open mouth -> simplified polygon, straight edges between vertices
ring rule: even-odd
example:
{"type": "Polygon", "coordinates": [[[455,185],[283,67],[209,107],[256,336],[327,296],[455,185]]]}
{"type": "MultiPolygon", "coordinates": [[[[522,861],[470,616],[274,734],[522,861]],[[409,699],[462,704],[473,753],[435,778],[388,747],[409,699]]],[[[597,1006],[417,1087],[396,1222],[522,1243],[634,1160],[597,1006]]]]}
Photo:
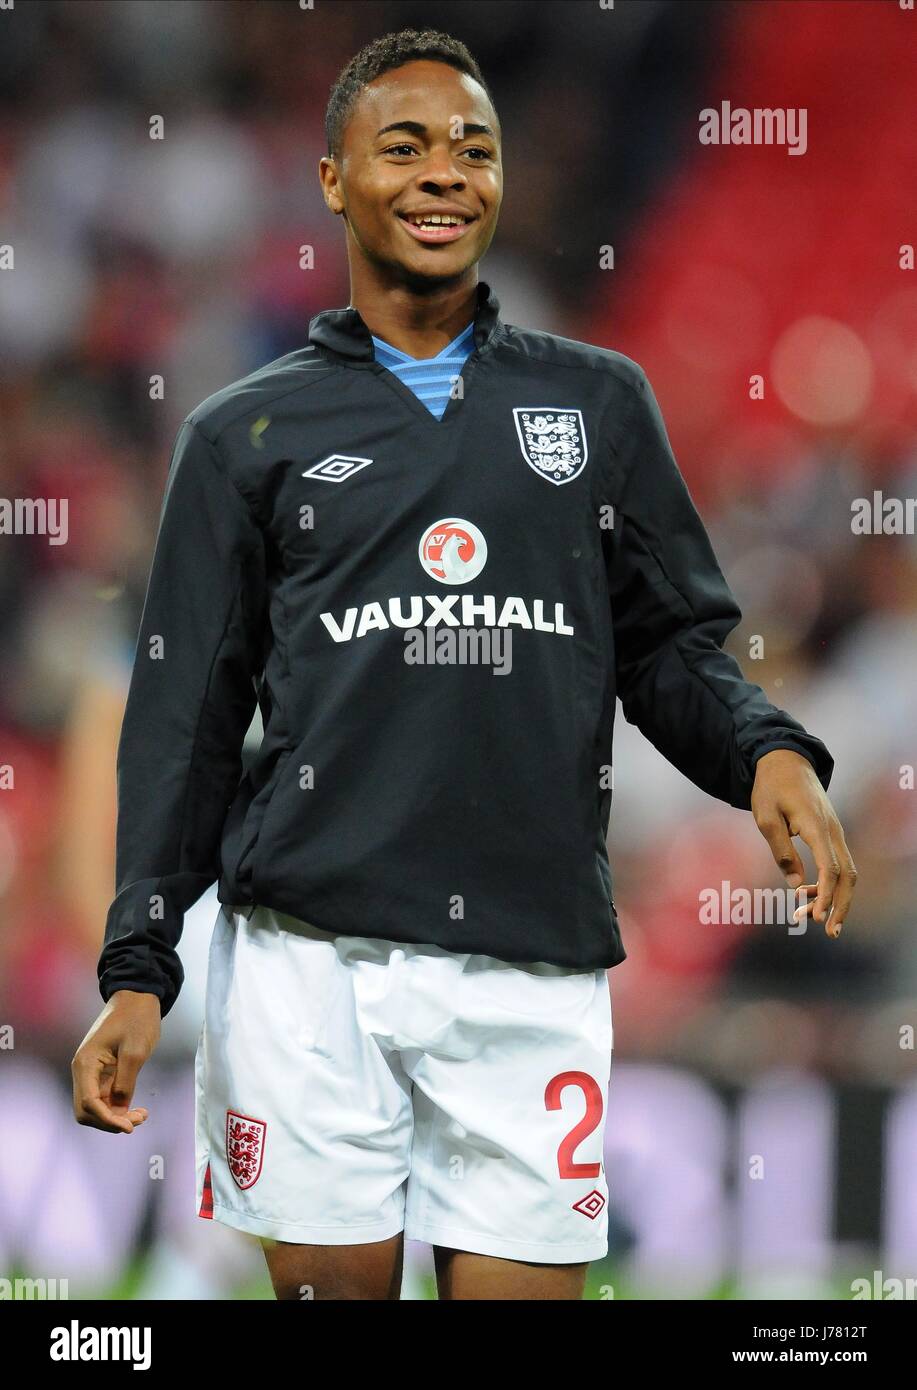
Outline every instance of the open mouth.
{"type": "Polygon", "coordinates": [[[398,216],[409,233],[416,239],[429,244],[453,241],[464,235],[475,218],[454,214],[409,214],[399,213],[398,216]]]}

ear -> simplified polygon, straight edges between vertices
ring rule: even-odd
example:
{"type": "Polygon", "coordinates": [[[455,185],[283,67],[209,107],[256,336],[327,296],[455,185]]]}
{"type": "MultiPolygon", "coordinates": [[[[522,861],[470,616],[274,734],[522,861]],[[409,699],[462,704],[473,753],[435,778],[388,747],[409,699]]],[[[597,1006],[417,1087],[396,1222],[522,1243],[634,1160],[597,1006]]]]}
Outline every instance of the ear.
{"type": "Polygon", "coordinates": [[[326,204],[335,215],[344,214],[344,203],[340,191],[340,180],[338,172],[333,160],[329,156],[324,156],[320,159],[319,170],[319,176],[326,204]]]}

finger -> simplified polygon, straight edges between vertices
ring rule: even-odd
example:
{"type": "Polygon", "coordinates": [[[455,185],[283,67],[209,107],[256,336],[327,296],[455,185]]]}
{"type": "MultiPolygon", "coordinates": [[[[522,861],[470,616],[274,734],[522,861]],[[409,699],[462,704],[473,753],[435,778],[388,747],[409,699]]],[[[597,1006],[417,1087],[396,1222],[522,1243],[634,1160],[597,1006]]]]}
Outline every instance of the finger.
{"type": "Polygon", "coordinates": [[[87,1096],[83,1100],[76,1117],[79,1123],[109,1132],[124,1133],[132,1133],[134,1126],[129,1117],[129,1112],[123,1115],[118,1115],[99,1097],[87,1096]]]}
{"type": "Polygon", "coordinates": [[[148,1116],[148,1112],[146,1108],[137,1106],[125,1107],[115,1104],[108,1104],[108,1107],[112,1114],[120,1119],[129,1118],[134,1126],[143,1122],[148,1116]]]}
{"type": "Polygon", "coordinates": [[[146,1058],[142,1052],[136,1050],[125,1044],[118,1051],[116,1068],[110,1091],[110,1103],[120,1109],[129,1109],[139,1072],[146,1058]]]}
{"type": "Polygon", "coordinates": [[[826,923],[833,899],[841,868],[832,843],[827,818],[820,818],[801,825],[798,832],[811,851],[816,864],[818,885],[818,894],[812,911],[815,920],[826,923]]]}
{"type": "MultiPolygon", "coordinates": [[[[99,1054],[87,1049],[82,1044],[73,1059],[71,1066],[73,1089],[73,1105],[75,1117],[78,1123],[95,1125],[98,1119],[105,1121],[100,1127],[108,1128],[110,1123],[108,1116],[95,1109],[100,1099],[100,1076],[106,1071],[109,1056],[114,1061],[111,1053],[99,1054]]],[[[119,1122],[116,1128],[122,1128],[119,1122]]]]}
{"type": "Polygon", "coordinates": [[[101,1088],[107,1091],[111,1083],[113,1055],[106,1049],[105,1054],[78,1053],[72,1064],[74,1095],[74,1111],[77,1122],[112,1132],[130,1132],[149,1116],[145,1107],[112,1107],[107,1096],[100,1093],[100,1072],[103,1076],[101,1088]]]}
{"type": "Polygon", "coordinates": [[[142,1107],[132,1107],[124,1113],[116,1107],[110,1107],[113,1113],[119,1118],[128,1118],[133,1129],[142,1124],[148,1117],[148,1111],[142,1107]]]}
{"type": "Polygon", "coordinates": [[[817,884],[802,884],[796,888],[795,893],[798,906],[796,908],[793,915],[795,921],[799,921],[803,917],[809,915],[814,903],[814,898],[817,893],[817,884]]]}
{"type": "Polygon", "coordinates": [[[786,877],[791,887],[795,888],[802,884],[805,874],[803,863],[791,838],[787,824],[783,816],[776,810],[756,819],[756,824],[768,843],[777,866],[786,877]]]}
{"type": "Polygon", "coordinates": [[[835,938],[839,935],[850,907],[858,875],[840,823],[835,817],[829,826],[836,855],[841,867],[834,895],[831,917],[826,923],[826,932],[835,938]]]}

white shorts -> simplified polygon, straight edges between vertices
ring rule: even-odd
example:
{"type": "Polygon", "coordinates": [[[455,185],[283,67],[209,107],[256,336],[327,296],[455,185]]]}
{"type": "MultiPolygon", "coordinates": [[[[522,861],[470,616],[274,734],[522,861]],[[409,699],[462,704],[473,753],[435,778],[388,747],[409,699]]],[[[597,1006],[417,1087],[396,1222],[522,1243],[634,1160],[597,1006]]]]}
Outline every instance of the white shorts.
{"type": "Polygon", "coordinates": [[[196,1057],[196,1161],[198,1213],[259,1236],[301,1244],[344,1245],[383,1241],[402,1231],[417,1241],[516,1260],[556,1264],[587,1262],[607,1254],[607,1190],[603,1158],[603,1135],[613,1040],[610,992],[605,969],[580,972],[551,964],[513,965],[479,954],[329,933],[267,908],[256,907],[248,921],[242,911],[221,907],[210,947],[205,1015],[196,1057]]]}

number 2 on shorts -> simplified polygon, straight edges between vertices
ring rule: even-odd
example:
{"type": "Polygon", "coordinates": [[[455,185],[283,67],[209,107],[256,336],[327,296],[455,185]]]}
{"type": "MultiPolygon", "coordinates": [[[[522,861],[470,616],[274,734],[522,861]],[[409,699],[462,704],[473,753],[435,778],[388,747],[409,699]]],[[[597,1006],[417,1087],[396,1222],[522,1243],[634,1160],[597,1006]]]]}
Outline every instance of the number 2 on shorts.
{"type": "Polygon", "coordinates": [[[545,1105],[547,1110],[557,1110],[561,1108],[561,1095],[566,1086],[575,1086],[581,1089],[586,1101],[586,1114],[562,1140],[557,1153],[559,1178],[595,1178],[600,1174],[601,1163],[578,1163],[574,1161],[573,1154],[580,1143],[597,1128],[602,1118],[604,1103],[601,1090],[594,1078],[585,1072],[567,1071],[557,1075],[550,1080],[545,1090],[545,1105]]]}

